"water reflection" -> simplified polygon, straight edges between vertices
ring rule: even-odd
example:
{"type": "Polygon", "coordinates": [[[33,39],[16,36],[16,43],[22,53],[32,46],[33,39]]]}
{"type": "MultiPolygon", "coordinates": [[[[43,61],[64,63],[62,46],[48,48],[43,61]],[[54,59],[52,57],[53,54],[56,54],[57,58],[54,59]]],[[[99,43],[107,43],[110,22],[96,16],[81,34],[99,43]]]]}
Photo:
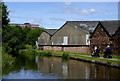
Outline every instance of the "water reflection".
{"type": "Polygon", "coordinates": [[[81,61],[71,60],[65,61],[67,60],[62,60],[61,58],[51,57],[44,57],[32,55],[23,55],[18,57],[17,58],[16,62],[13,66],[5,67],[3,70],[3,78],[7,78],[12,79],[16,78],[23,79],[23,78],[30,79],[119,79],[120,75],[120,70],[116,68],[109,67],[95,64],[83,62],[81,61]]]}

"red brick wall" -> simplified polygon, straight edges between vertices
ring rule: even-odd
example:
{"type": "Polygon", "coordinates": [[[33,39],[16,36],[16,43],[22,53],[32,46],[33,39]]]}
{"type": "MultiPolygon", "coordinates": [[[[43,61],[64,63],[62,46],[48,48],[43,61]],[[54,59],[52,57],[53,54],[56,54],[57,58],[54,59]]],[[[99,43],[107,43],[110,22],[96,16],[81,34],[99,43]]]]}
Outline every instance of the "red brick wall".
{"type": "Polygon", "coordinates": [[[112,49],[114,50],[113,53],[119,56],[120,56],[120,28],[119,28],[113,37],[114,41],[113,39],[113,48],[112,49]]]}
{"type": "Polygon", "coordinates": [[[68,46],[70,47],[66,46],[68,47],[55,46],[43,46],[43,50],[46,51],[65,51],[69,52],[82,53],[90,53],[90,51],[89,46],[80,46],[72,47],[68,46]]]}
{"type": "Polygon", "coordinates": [[[46,51],[62,51],[62,47],[54,46],[43,46],[43,50],[46,51]]]}
{"type": "Polygon", "coordinates": [[[93,50],[95,45],[99,46],[100,50],[100,53],[103,53],[106,48],[106,45],[111,42],[110,41],[109,39],[110,39],[107,35],[106,33],[101,26],[102,25],[99,25],[92,37],[91,39],[90,37],[90,49],[92,53],[93,50]]]}
{"type": "Polygon", "coordinates": [[[90,53],[89,47],[83,46],[79,47],[64,47],[64,51],[72,52],[81,53],[90,53]]]}

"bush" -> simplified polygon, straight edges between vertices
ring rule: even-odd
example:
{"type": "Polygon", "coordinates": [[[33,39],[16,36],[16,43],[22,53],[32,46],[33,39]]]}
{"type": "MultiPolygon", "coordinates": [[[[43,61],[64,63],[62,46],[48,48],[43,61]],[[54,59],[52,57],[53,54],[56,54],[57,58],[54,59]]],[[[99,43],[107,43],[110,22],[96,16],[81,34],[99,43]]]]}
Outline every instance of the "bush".
{"type": "Polygon", "coordinates": [[[50,51],[40,51],[37,53],[41,56],[51,56],[52,54],[52,52],[50,51]]]}
{"type": "Polygon", "coordinates": [[[35,45],[32,47],[35,49],[37,49],[37,46],[35,45]]]}
{"type": "Polygon", "coordinates": [[[8,66],[14,63],[15,61],[15,57],[13,57],[5,52],[5,50],[3,46],[2,55],[2,67],[8,66]]]}
{"type": "Polygon", "coordinates": [[[52,54],[52,52],[48,51],[50,52],[47,52],[45,56],[51,56],[52,54]]]}
{"type": "Polygon", "coordinates": [[[65,52],[63,52],[62,57],[64,59],[69,59],[69,54],[65,52]]]}
{"type": "Polygon", "coordinates": [[[32,45],[25,45],[25,48],[28,49],[33,49],[32,45]]]}

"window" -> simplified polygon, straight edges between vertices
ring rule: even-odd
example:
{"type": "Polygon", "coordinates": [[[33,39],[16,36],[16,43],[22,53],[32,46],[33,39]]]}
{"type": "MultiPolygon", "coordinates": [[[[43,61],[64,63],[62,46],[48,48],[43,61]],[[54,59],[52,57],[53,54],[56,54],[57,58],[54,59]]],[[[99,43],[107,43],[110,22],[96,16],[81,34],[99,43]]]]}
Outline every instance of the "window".
{"type": "Polygon", "coordinates": [[[86,45],[90,45],[89,35],[87,33],[86,38],[86,45]]]}
{"type": "Polygon", "coordinates": [[[63,38],[63,45],[68,45],[68,37],[66,36],[64,37],[63,38]]]}

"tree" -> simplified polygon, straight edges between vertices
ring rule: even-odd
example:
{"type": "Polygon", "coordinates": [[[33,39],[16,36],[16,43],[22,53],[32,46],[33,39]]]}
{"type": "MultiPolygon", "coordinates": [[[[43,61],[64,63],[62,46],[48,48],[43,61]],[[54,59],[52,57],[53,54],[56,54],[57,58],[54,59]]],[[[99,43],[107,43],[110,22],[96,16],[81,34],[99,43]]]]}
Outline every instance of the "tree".
{"type": "Polygon", "coordinates": [[[38,38],[42,31],[42,28],[38,28],[34,30],[30,30],[32,29],[27,27],[24,29],[23,29],[19,26],[15,25],[17,26],[11,26],[7,24],[10,22],[10,19],[8,18],[9,12],[7,9],[7,5],[6,7],[4,3],[2,3],[2,15],[3,13],[2,18],[2,25],[3,23],[2,28],[2,43],[5,48],[6,52],[8,52],[10,54],[14,54],[18,53],[19,50],[24,48],[25,45],[23,44],[28,44],[35,45],[35,42],[38,38]]]}
{"type": "Polygon", "coordinates": [[[10,21],[9,17],[8,19],[9,11],[8,12],[7,7],[3,2],[1,3],[2,7],[2,23],[3,27],[7,25],[8,25],[8,24],[10,21]]]}
{"type": "Polygon", "coordinates": [[[37,28],[33,30],[30,30],[32,31],[28,33],[26,37],[26,44],[35,45],[35,41],[39,40],[38,39],[38,38],[42,32],[43,28],[37,28]]]}

